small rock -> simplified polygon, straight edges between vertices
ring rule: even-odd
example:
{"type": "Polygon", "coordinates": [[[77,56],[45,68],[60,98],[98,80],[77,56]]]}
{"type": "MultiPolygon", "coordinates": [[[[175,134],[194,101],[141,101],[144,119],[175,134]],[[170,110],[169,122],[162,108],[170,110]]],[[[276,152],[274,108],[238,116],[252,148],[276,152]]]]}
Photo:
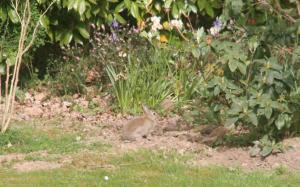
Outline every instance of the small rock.
{"type": "Polygon", "coordinates": [[[68,108],[72,106],[72,103],[67,101],[63,101],[63,106],[67,107],[68,108]]]}
{"type": "Polygon", "coordinates": [[[80,96],[80,94],[76,94],[78,93],[74,94],[73,97],[72,95],[73,99],[78,99],[80,96]]]}

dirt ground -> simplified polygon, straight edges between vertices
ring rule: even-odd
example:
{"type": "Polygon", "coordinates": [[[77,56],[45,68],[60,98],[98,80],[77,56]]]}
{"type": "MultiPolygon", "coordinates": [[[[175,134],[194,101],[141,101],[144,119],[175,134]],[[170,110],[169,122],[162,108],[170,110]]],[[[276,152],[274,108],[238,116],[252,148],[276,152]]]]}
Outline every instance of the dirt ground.
{"type": "MultiPolygon", "coordinates": [[[[93,101],[98,103],[104,110],[95,114],[89,114],[82,112],[72,111],[70,106],[76,104],[80,105],[84,108],[88,108],[88,101],[78,96],[74,96],[72,101],[65,101],[59,98],[49,98],[47,94],[43,93],[26,93],[25,100],[22,104],[17,104],[16,111],[15,120],[25,120],[29,121],[38,118],[49,119],[60,116],[63,121],[67,121],[70,123],[63,123],[63,129],[67,131],[74,130],[74,123],[79,121],[83,123],[82,133],[87,137],[86,143],[101,142],[106,142],[112,145],[116,153],[123,153],[132,150],[137,150],[142,148],[154,150],[174,150],[180,154],[187,154],[191,153],[196,156],[186,164],[198,166],[217,165],[229,167],[239,167],[248,170],[265,169],[267,170],[276,168],[280,166],[284,166],[292,170],[300,171],[300,138],[298,137],[284,140],[283,144],[292,148],[284,152],[269,156],[263,160],[261,157],[251,157],[249,153],[250,147],[228,147],[224,146],[213,148],[198,142],[192,141],[189,138],[193,130],[186,128],[173,129],[168,131],[157,130],[161,133],[156,133],[148,139],[143,139],[133,142],[127,143],[120,140],[120,133],[123,125],[134,116],[124,116],[120,114],[115,114],[105,109],[109,107],[106,101],[98,97],[93,98],[93,101]]],[[[11,163],[14,161],[22,161],[15,164],[11,167],[19,171],[29,171],[58,168],[67,165],[72,162],[72,158],[65,156],[57,156],[55,161],[25,161],[24,158],[29,154],[9,154],[0,156],[0,164],[11,163]]],[[[162,129],[169,125],[177,125],[178,121],[178,117],[162,118],[159,123],[158,129],[162,129]]],[[[36,154],[48,157],[47,152],[28,153],[31,154],[36,154]]],[[[43,124],[47,129],[47,123],[43,124]]]]}

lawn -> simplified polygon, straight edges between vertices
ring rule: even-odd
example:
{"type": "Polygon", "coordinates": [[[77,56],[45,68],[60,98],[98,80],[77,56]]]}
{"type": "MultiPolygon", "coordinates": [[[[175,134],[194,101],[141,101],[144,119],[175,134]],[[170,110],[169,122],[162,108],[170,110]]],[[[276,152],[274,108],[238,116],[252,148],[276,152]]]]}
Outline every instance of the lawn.
{"type": "Polygon", "coordinates": [[[300,186],[300,173],[292,172],[285,168],[281,167],[272,171],[245,171],[239,168],[229,168],[213,166],[203,167],[191,164],[195,154],[186,154],[180,155],[174,151],[141,149],[133,151],[121,152],[112,145],[102,142],[95,144],[86,144],[84,136],[82,141],[77,141],[78,131],[70,131],[67,133],[56,126],[54,122],[49,124],[47,128],[39,126],[37,121],[30,123],[24,123],[14,124],[12,129],[0,138],[1,147],[0,152],[1,155],[17,154],[22,154],[26,156],[22,159],[3,163],[0,164],[0,186],[86,186],[179,186],[250,186],[262,187],[269,186],[300,186]],[[13,168],[14,164],[18,163],[34,161],[41,161],[58,162],[63,158],[71,158],[71,162],[59,168],[25,172],[20,172],[13,168]],[[39,151],[46,151],[47,155],[39,155],[39,151]],[[7,147],[8,142],[12,143],[12,147],[7,147]]]}
{"type": "Polygon", "coordinates": [[[154,155],[150,152],[141,152],[120,157],[119,159],[112,161],[115,168],[113,169],[98,168],[93,170],[81,168],[64,168],[40,172],[40,171],[24,173],[18,173],[14,171],[0,169],[0,175],[1,179],[0,186],[131,186],[217,186],[226,186],[230,187],[235,186],[254,186],[258,187],[275,186],[281,187],[286,186],[299,186],[300,182],[300,174],[291,173],[287,171],[279,169],[271,172],[258,172],[260,171],[246,173],[238,169],[231,169],[219,167],[205,167],[201,168],[188,166],[183,163],[178,157],[167,158],[163,158],[158,155],[154,155]],[[137,157],[145,159],[141,161],[136,159],[137,157]],[[106,175],[109,180],[104,180],[106,175]]]}

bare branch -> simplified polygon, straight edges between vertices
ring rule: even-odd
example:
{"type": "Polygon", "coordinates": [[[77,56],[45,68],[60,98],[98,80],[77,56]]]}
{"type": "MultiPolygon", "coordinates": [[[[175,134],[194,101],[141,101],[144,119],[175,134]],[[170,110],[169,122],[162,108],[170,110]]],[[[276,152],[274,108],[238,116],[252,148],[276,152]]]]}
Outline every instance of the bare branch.
{"type": "Polygon", "coordinates": [[[27,52],[30,48],[32,46],[37,34],[39,26],[40,26],[40,19],[48,12],[51,7],[56,1],[56,0],[52,1],[51,3],[44,12],[43,12],[35,26],[32,36],[31,40],[27,46],[25,48],[23,52],[23,54],[27,52]]]}
{"type": "Polygon", "coordinates": [[[295,1],[297,8],[298,17],[300,17],[300,1],[298,0],[295,1]]]}

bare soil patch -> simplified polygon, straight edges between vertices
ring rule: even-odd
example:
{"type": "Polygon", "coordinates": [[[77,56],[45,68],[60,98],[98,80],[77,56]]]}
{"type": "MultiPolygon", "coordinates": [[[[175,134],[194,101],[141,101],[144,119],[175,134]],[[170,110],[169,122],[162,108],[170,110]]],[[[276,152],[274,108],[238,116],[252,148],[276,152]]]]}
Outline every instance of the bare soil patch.
{"type": "Polygon", "coordinates": [[[204,166],[211,165],[220,165],[228,167],[240,167],[247,170],[265,169],[269,170],[270,169],[274,169],[283,166],[293,170],[300,171],[300,138],[294,138],[290,139],[284,140],[284,144],[293,147],[292,149],[288,150],[283,153],[279,153],[275,155],[271,155],[265,158],[257,157],[251,157],[249,153],[250,149],[249,147],[239,148],[228,148],[224,147],[216,149],[208,149],[206,155],[200,155],[195,159],[193,164],[204,166]]]}
{"type": "Polygon", "coordinates": [[[0,155],[0,165],[4,164],[5,163],[9,163],[13,161],[23,160],[24,159],[26,155],[24,154],[9,154],[7,155],[0,155]]]}
{"type": "Polygon", "coordinates": [[[47,170],[59,168],[63,165],[58,163],[53,162],[41,161],[24,161],[26,162],[16,163],[12,168],[19,172],[27,172],[41,170],[47,170]]]}
{"type": "Polygon", "coordinates": [[[71,156],[65,155],[50,154],[46,151],[38,151],[30,153],[24,154],[15,153],[3,155],[0,156],[0,167],[6,165],[11,165],[11,168],[19,172],[28,172],[42,170],[47,170],[59,168],[72,163],[72,159],[71,156]],[[26,160],[27,157],[37,157],[44,160],[26,160]],[[50,158],[55,161],[49,161],[50,158]]]}

